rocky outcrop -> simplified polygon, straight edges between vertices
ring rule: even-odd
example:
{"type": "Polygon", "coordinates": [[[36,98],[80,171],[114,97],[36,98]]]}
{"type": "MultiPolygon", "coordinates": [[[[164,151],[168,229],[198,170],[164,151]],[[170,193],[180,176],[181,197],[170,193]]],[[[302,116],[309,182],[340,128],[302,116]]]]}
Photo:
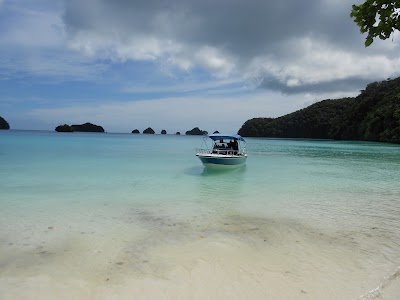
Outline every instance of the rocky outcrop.
{"type": "Polygon", "coordinates": [[[10,129],[9,123],[3,118],[0,116],[0,129],[10,129]]]}
{"type": "Polygon", "coordinates": [[[206,131],[201,130],[197,127],[193,128],[192,130],[188,131],[186,131],[186,135],[206,135],[209,133],[206,131]]]}
{"type": "Polygon", "coordinates": [[[143,131],[143,134],[153,134],[156,132],[151,128],[150,127],[146,129],[143,131]]]}
{"type": "Polygon", "coordinates": [[[180,132],[176,132],[175,135],[180,135],[180,132]]]}
{"type": "Polygon", "coordinates": [[[134,134],[140,134],[140,131],[137,129],[135,129],[131,132],[134,134]]]}
{"type": "Polygon", "coordinates": [[[161,134],[165,134],[163,135],[167,134],[166,130],[163,129],[161,132],[161,134]]]}

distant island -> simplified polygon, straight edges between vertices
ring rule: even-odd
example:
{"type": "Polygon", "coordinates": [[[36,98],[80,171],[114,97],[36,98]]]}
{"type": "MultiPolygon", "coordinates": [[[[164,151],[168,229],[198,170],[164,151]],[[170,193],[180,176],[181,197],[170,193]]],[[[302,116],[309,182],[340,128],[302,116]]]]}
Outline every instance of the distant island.
{"type": "Polygon", "coordinates": [[[206,131],[201,130],[197,127],[193,128],[192,130],[186,131],[186,135],[206,135],[209,133],[206,131]]]}
{"type": "Polygon", "coordinates": [[[103,127],[87,122],[87,123],[79,125],[71,125],[71,126],[66,124],[57,126],[55,129],[55,131],[60,132],[105,132],[103,128],[103,127]]]}
{"type": "Polygon", "coordinates": [[[135,129],[131,132],[134,134],[140,134],[140,131],[137,129],[135,129]]]}
{"type": "Polygon", "coordinates": [[[161,134],[165,135],[166,133],[167,135],[167,131],[163,129],[161,132],[161,134]]]}
{"type": "Polygon", "coordinates": [[[155,134],[155,131],[151,128],[149,127],[143,131],[143,134],[155,134]]]}
{"type": "Polygon", "coordinates": [[[0,115],[0,129],[4,129],[6,130],[10,129],[9,123],[3,118],[0,115]]]}
{"type": "Polygon", "coordinates": [[[276,118],[254,118],[247,121],[243,124],[238,133],[243,136],[252,137],[302,138],[332,139],[341,140],[358,140],[382,142],[396,143],[400,143],[400,77],[395,79],[372,83],[367,85],[366,89],[361,91],[360,95],[354,98],[345,98],[333,100],[329,99],[318,102],[308,107],[286,115],[276,118]]]}

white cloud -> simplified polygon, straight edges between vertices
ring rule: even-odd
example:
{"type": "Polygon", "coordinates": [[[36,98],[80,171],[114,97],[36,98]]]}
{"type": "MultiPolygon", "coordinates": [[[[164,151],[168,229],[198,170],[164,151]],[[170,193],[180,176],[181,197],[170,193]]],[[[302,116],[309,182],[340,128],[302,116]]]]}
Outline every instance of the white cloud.
{"type": "MultiPolygon", "coordinates": [[[[393,35],[394,42],[377,40],[368,50],[363,47],[363,37],[358,33],[358,29],[349,16],[350,4],[332,0],[311,0],[307,8],[293,0],[250,2],[233,1],[229,7],[210,1],[170,1],[164,4],[157,1],[124,1],[86,0],[53,1],[41,0],[36,5],[24,0],[6,3],[7,12],[1,15],[0,65],[3,74],[10,76],[18,72],[87,80],[103,72],[106,67],[127,62],[150,61],[165,75],[173,77],[176,70],[194,74],[200,70],[215,78],[240,78],[244,81],[263,83],[263,78],[271,78],[281,83],[280,89],[306,86],[312,93],[316,85],[351,78],[360,78],[372,81],[398,75],[400,34],[393,35]],[[277,13],[285,11],[285,19],[277,13]]],[[[355,89],[363,88],[358,80],[355,89]]]]}
{"type": "MultiPolygon", "coordinates": [[[[200,69],[205,70],[212,76],[219,78],[228,78],[232,76],[241,76],[243,80],[263,82],[259,78],[271,77],[282,84],[281,89],[304,86],[313,89],[320,83],[332,82],[333,86],[338,80],[355,78],[375,80],[388,77],[397,72],[399,63],[398,44],[387,46],[378,41],[369,49],[364,49],[363,38],[358,32],[358,28],[349,16],[352,4],[331,0],[312,0],[306,7],[293,0],[275,1],[253,1],[247,2],[233,1],[227,6],[211,1],[172,1],[162,4],[157,1],[148,1],[144,2],[92,0],[84,5],[79,1],[68,1],[64,20],[67,27],[69,45],[74,49],[94,58],[107,59],[114,61],[153,61],[167,74],[172,75],[175,68],[188,72],[200,69]]],[[[360,80],[354,80],[355,89],[360,88],[360,80]]]]}
{"type": "Polygon", "coordinates": [[[226,77],[231,74],[235,66],[233,60],[229,56],[224,53],[221,53],[218,49],[208,46],[204,46],[195,53],[194,57],[200,66],[204,66],[209,69],[215,72],[218,77],[226,77]]]}
{"type": "Polygon", "coordinates": [[[256,57],[249,66],[247,76],[257,78],[268,76],[275,78],[283,85],[289,88],[304,85],[311,85],[338,80],[342,80],[354,78],[375,79],[375,80],[384,79],[388,76],[399,74],[400,64],[400,57],[390,58],[384,55],[368,51],[363,55],[359,55],[359,53],[347,52],[340,48],[335,47],[329,44],[306,37],[307,38],[295,39],[291,40],[286,43],[288,48],[296,49],[297,56],[292,57],[288,57],[284,60],[279,60],[274,56],[256,57]]]}

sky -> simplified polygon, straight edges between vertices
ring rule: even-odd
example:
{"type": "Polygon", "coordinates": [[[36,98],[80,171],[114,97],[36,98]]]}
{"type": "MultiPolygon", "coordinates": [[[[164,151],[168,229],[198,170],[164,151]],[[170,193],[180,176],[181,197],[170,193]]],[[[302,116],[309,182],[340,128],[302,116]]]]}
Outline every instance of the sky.
{"type": "Polygon", "coordinates": [[[135,129],[143,130],[151,126],[158,134],[163,128],[169,133],[184,132],[195,127],[211,132],[237,132],[246,120],[256,117],[278,117],[305,107],[322,100],[356,96],[368,83],[400,76],[400,34],[396,33],[386,41],[376,40],[370,47],[364,48],[365,37],[350,17],[351,6],[363,1],[323,0],[201,0],[0,0],[0,115],[9,122],[12,129],[53,130],[59,124],[80,124],[88,122],[103,126],[107,132],[130,132],[135,129]]]}

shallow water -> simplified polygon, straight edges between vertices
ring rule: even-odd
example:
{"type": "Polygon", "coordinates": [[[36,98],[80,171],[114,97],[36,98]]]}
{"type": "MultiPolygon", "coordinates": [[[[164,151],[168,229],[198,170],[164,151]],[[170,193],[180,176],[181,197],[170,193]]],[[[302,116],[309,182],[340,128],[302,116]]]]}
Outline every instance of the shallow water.
{"type": "Polygon", "coordinates": [[[245,167],[226,171],[211,171],[203,168],[193,150],[202,144],[202,137],[186,136],[2,131],[0,138],[0,299],[129,299],[134,298],[161,299],[397,299],[400,292],[400,146],[388,144],[315,140],[247,139],[248,160],[245,167]]]}

